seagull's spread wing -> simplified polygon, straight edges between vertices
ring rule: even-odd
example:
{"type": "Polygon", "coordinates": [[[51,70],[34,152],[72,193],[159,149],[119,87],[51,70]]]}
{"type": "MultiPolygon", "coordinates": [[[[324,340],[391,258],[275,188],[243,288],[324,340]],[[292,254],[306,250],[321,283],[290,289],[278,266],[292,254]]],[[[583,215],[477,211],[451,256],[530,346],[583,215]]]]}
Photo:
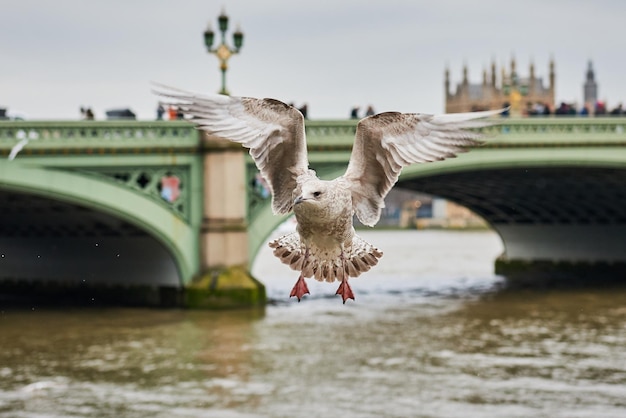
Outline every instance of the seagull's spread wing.
{"type": "Polygon", "coordinates": [[[397,181],[402,167],[415,163],[429,162],[453,157],[458,153],[466,151],[466,147],[478,144],[482,134],[466,129],[486,126],[493,123],[483,118],[501,113],[502,110],[493,111],[449,114],[442,115],[406,114],[395,112],[387,112],[365,118],[360,121],[356,130],[356,138],[347,170],[343,177],[349,182],[356,215],[363,224],[373,227],[379,219],[385,196],[397,181]]]}
{"type": "Polygon", "coordinates": [[[174,100],[176,105],[201,129],[217,136],[239,143],[248,148],[250,153],[262,175],[267,181],[272,193],[272,208],[276,214],[285,214],[291,211],[293,204],[292,191],[296,188],[296,177],[308,173],[308,164],[303,116],[297,109],[277,100],[271,99],[260,99],[219,95],[200,95],[183,91],[159,84],[155,93],[174,100]]]}
{"type": "Polygon", "coordinates": [[[9,161],[13,161],[17,155],[17,153],[21,151],[28,143],[28,138],[23,138],[25,139],[20,140],[17,144],[13,145],[13,148],[11,148],[11,152],[9,155],[9,161]]]}

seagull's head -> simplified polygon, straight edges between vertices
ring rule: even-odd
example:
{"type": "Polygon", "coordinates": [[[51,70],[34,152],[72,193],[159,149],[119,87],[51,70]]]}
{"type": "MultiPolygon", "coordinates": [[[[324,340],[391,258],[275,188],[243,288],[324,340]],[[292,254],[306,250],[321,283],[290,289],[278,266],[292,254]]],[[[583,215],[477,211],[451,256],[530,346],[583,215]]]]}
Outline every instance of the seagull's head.
{"type": "Polygon", "coordinates": [[[294,201],[294,205],[307,204],[311,204],[317,206],[325,202],[328,196],[329,188],[328,183],[320,180],[311,180],[306,182],[301,185],[301,193],[295,197],[294,201]]]}

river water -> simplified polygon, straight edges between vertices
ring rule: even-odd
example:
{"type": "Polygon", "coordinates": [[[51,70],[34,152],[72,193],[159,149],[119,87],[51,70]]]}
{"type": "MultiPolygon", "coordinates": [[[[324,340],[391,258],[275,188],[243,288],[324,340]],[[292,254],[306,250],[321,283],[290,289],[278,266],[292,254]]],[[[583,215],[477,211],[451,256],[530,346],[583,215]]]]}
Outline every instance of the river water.
{"type": "Polygon", "coordinates": [[[312,283],[311,294],[300,303],[286,297],[298,275],[282,265],[264,249],[252,272],[266,284],[273,303],[261,312],[206,312],[174,310],[101,308],[81,309],[26,307],[0,308],[0,417],[222,417],[227,418],[288,417],[626,417],[626,288],[526,290],[503,289],[501,280],[493,274],[493,260],[501,251],[501,243],[493,232],[373,231],[360,234],[386,252],[378,267],[351,282],[357,299],[342,305],[333,285],[312,283]]]}

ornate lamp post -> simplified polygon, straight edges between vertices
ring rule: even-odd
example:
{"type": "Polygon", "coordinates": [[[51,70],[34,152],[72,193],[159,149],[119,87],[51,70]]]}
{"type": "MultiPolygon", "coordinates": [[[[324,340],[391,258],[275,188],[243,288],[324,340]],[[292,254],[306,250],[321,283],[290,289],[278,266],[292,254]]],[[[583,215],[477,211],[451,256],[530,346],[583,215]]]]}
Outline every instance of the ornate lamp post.
{"type": "Polygon", "coordinates": [[[218,23],[221,34],[221,43],[215,48],[212,47],[215,34],[210,24],[209,25],[204,33],[204,39],[208,52],[216,55],[220,61],[220,67],[222,75],[222,83],[220,92],[218,93],[228,95],[229,93],[226,88],[226,72],[228,68],[228,61],[231,56],[238,53],[243,43],[243,34],[239,28],[237,28],[233,35],[234,48],[229,47],[226,43],[226,32],[228,28],[228,23],[229,19],[223,10],[218,19],[218,23]]]}

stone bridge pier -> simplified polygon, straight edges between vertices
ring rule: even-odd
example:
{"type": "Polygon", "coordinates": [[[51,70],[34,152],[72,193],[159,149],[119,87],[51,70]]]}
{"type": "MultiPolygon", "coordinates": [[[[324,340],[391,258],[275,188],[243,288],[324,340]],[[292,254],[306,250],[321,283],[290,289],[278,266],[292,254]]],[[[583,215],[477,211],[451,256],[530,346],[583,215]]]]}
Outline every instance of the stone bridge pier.
{"type": "Polygon", "coordinates": [[[246,157],[247,151],[238,144],[200,132],[203,164],[203,214],[199,240],[201,267],[202,273],[187,286],[185,299],[188,306],[199,307],[229,307],[261,305],[265,302],[265,287],[248,273],[250,261],[247,216],[247,199],[248,185],[246,167],[246,157]]]}

